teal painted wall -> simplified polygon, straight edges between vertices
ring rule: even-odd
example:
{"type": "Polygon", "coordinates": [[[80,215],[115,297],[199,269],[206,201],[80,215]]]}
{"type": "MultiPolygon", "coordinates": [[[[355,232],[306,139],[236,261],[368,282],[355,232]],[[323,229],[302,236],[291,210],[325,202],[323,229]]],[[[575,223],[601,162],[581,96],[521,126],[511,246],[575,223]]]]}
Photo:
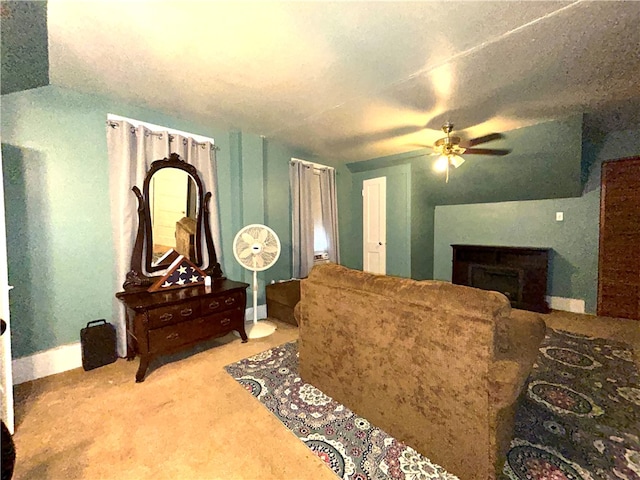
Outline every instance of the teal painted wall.
{"type": "MultiPolygon", "coordinates": [[[[259,136],[246,134],[239,131],[230,132],[232,170],[231,177],[232,190],[229,199],[238,199],[232,209],[232,214],[226,223],[221,223],[230,227],[225,229],[225,235],[230,239],[226,244],[231,246],[237,232],[246,225],[257,223],[264,224],[263,181],[263,157],[262,140],[259,136]]],[[[227,277],[253,284],[252,274],[235,261],[232,253],[233,264],[228,266],[227,277]]],[[[263,282],[264,273],[258,273],[260,295],[258,303],[263,303],[263,282]]],[[[252,306],[252,294],[247,293],[247,304],[252,306]]]]}
{"type": "Polygon", "coordinates": [[[410,240],[411,244],[411,278],[418,280],[429,279],[433,279],[433,269],[434,261],[433,254],[434,222],[435,206],[429,196],[429,190],[424,188],[425,182],[423,178],[422,168],[417,168],[412,163],[411,190],[411,236],[410,240]]]}
{"type": "Polygon", "coordinates": [[[435,209],[434,278],[451,281],[451,243],[475,244],[531,246],[548,247],[553,249],[550,264],[548,288],[548,295],[584,299],[586,311],[593,314],[596,310],[600,188],[600,168],[603,160],[616,159],[640,154],[640,131],[624,131],[610,134],[596,150],[582,196],[573,198],[463,205],[439,206],[435,209]],[[558,211],[564,212],[564,222],[556,222],[554,214],[558,211]]]}
{"type": "MultiPolygon", "coordinates": [[[[111,317],[113,259],[108,190],[108,165],[105,122],[108,112],[192,133],[213,137],[219,149],[217,153],[219,204],[222,228],[222,244],[217,249],[222,259],[223,272],[230,278],[243,279],[245,274],[235,261],[231,248],[235,232],[248,221],[278,220],[284,226],[289,221],[288,176],[280,177],[293,152],[275,144],[264,145],[261,136],[238,132],[231,132],[128,104],[52,86],[2,95],[1,112],[3,168],[6,210],[8,259],[10,283],[16,287],[11,294],[12,333],[13,353],[16,358],[79,340],[79,331],[90,320],[111,317]],[[264,170],[264,151],[280,166],[264,170]],[[272,189],[263,191],[264,183],[286,189],[287,196],[272,189]]],[[[290,278],[290,254],[278,260],[276,272],[290,278]]]]}
{"type": "Polygon", "coordinates": [[[223,254],[223,260],[221,264],[224,274],[229,278],[241,280],[242,269],[233,256],[232,245],[235,235],[242,225],[242,214],[243,206],[241,201],[242,183],[242,165],[240,161],[241,133],[236,131],[219,134],[220,139],[213,137],[220,149],[216,153],[218,183],[220,224],[228,227],[221,229],[221,237],[222,247],[215,250],[221,250],[223,254]],[[224,145],[219,145],[221,140],[224,145]]]}
{"type": "Polygon", "coordinates": [[[281,280],[290,279],[292,275],[292,223],[289,186],[289,163],[291,158],[297,155],[285,146],[265,141],[264,148],[264,161],[263,165],[264,177],[263,181],[265,214],[264,223],[275,231],[280,240],[282,248],[281,254],[276,264],[265,273],[264,282],[269,283],[273,280],[281,280]]]}
{"type": "Polygon", "coordinates": [[[352,268],[362,269],[362,245],[363,241],[362,224],[363,220],[362,207],[362,186],[364,180],[380,177],[386,177],[387,250],[386,259],[386,274],[404,277],[411,277],[411,174],[410,165],[405,164],[393,167],[381,168],[364,172],[357,172],[352,174],[352,180],[349,211],[351,226],[341,242],[341,249],[342,263],[352,268]]]}
{"type": "MultiPolygon", "coordinates": [[[[361,187],[354,186],[352,175],[346,164],[336,164],[336,182],[338,209],[339,239],[341,264],[353,268],[354,266],[362,263],[362,245],[354,243],[357,241],[353,238],[355,227],[354,212],[352,206],[354,202],[354,190],[361,193],[361,187]]],[[[358,226],[362,231],[362,225],[358,226]]],[[[359,208],[361,210],[361,204],[359,208]]]]}

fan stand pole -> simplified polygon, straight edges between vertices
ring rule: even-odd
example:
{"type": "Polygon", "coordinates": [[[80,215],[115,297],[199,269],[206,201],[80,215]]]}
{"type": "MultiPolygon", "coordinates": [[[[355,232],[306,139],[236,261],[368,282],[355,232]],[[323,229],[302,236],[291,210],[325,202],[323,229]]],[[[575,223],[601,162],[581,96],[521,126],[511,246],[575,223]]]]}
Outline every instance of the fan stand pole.
{"type": "MultiPolygon", "coordinates": [[[[253,299],[253,321],[250,325],[245,325],[245,328],[248,338],[253,339],[262,338],[273,334],[277,328],[275,324],[269,321],[263,320],[258,323],[257,300],[258,302],[258,287],[257,270],[253,269],[253,283],[252,287],[253,299]]],[[[255,258],[254,260],[254,268],[255,266],[255,258]]]]}
{"type": "Polygon", "coordinates": [[[258,293],[257,276],[257,272],[255,269],[253,272],[253,325],[256,326],[258,321],[257,316],[257,299],[258,293]]]}

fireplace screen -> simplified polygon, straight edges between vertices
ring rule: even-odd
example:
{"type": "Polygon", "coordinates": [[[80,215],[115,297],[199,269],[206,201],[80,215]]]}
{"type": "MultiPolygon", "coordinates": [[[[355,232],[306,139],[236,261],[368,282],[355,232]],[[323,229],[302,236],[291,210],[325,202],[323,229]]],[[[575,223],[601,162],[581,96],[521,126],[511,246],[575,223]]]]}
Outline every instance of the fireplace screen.
{"type": "Polygon", "coordinates": [[[522,285],[523,271],[519,269],[506,267],[501,267],[473,264],[469,266],[470,286],[486,290],[496,291],[502,293],[513,303],[518,303],[522,301],[522,285]]]}

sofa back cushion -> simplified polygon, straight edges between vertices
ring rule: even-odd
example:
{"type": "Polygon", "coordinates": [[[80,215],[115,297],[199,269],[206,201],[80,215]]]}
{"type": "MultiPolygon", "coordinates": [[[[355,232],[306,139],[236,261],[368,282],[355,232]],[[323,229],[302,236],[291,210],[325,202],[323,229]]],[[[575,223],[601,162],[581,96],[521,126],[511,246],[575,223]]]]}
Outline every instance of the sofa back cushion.
{"type": "Polygon", "coordinates": [[[496,317],[509,316],[510,308],[507,298],[499,294],[436,281],[416,281],[394,277],[373,275],[332,264],[315,266],[308,279],[301,281],[300,330],[300,371],[302,378],[384,430],[446,468],[456,466],[451,471],[462,478],[477,478],[479,463],[489,473],[489,418],[488,377],[494,350],[494,325],[496,317]],[[463,471],[466,463],[470,471],[463,471]]]}

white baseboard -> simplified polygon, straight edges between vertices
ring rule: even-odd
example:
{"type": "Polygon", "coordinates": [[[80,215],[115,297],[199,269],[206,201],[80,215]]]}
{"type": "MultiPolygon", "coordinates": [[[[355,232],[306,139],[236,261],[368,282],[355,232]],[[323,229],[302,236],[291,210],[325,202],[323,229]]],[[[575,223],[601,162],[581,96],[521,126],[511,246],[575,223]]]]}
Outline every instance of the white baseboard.
{"type": "Polygon", "coordinates": [[[585,301],[581,299],[576,299],[560,297],[548,296],[547,295],[546,299],[551,309],[558,310],[566,311],[576,313],[585,313],[585,301]]]}
{"type": "Polygon", "coordinates": [[[64,345],[28,356],[12,360],[13,378],[14,385],[70,370],[82,367],[82,362],[81,343],[76,343],[64,345]]]}
{"type": "MultiPolygon", "coordinates": [[[[267,317],[267,311],[266,304],[262,304],[257,306],[257,314],[258,312],[257,318],[259,319],[263,319],[267,317]]],[[[253,322],[253,307],[248,307],[245,312],[245,323],[249,323],[253,322]]]]}
{"type": "MultiPolygon", "coordinates": [[[[75,343],[64,345],[36,353],[32,355],[12,360],[13,380],[14,385],[56,374],[82,367],[82,353],[80,341],[75,343]]],[[[266,304],[258,305],[258,319],[264,319],[267,315],[266,304]]],[[[253,307],[248,307],[245,312],[245,322],[249,323],[253,321],[253,307]]]]}

